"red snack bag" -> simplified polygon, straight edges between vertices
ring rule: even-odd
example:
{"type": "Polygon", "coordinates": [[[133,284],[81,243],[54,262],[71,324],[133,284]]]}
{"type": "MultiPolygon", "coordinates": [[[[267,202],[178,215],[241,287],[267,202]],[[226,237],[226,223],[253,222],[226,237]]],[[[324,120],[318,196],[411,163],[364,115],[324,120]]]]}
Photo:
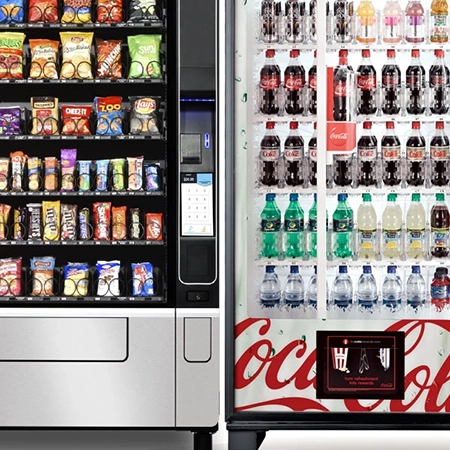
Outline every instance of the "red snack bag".
{"type": "Polygon", "coordinates": [[[62,105],[62,110],[63,126],[61,134],[64,135],[91,135],[90,122],[90,118],[92,111],[92,106],[88,105],[62,105]]]}
{"type": "Polygon", "coordinates": [[[145,213],[146,231],[146,240],[162,241],[163,237],[163,230],[162,226],[163,214],[161,213],[145,213]]]}
{"type": "Polygon", "coordinates": [[[110,240],[111,210],[111,202],[97,202],[93,204],[94,222],[94,240],[110,240]]]}
{"type": "Polygon", "coordinates": [[[30,0],[29,5],[28,19],[29,23],[35,23],[39,22],[48,23],[54,23],[58,22],[58,0],[30,0]]]}
{"type": "Polygon", "coordinates": [[[122,0],[98,0],[97,5],[97,23],[118,23],[123,21],[123,4],[122,0]]]}
{"type": "Polygon", "coordinates": [[[17,296],[21,294],[22,286],[22,258],[21,257],[17,258],[10,258],[0,259],[0,296],[6,296],[10,295],[17,296]]]}

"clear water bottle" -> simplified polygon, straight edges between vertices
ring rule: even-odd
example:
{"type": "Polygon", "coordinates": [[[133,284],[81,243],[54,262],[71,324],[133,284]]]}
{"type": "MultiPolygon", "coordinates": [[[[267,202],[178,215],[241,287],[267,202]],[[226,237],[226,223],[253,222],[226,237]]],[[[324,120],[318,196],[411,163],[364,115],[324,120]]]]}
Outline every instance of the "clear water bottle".
{"type": "Polygon", "coordinates": [[[378,298],[378,295],[375,277],[372,273],[372,266],[363,266],[363,273],[359,278],[357,288],[357,301],[359,305],[365,308],[372,308],[376,306],[378,298]]]}
{"type": "Polygon", "coordinates": [[[412,266],[412,272],[409,276],[406,285],[406,289],[407,305],[412,307],[417,308],[425,304],[426,298],[426,286],[425,281],[421,273],[420,266],[412,266]]]}
{"type": "Polygon", "coordinates": [[[339,273],[335,278],[333,282],[332,289],[332,296],[331,300],[332,304],[337,306],[341,308],[346,308],[352,305],[353,297],[353,285],[351,277],[348,273],[347,266],[339,266],[339,273]]]}
{"type": "Polygon", "coordinates": [[[309,281],[307,294],[308,296],[308,305],[313,307],[313,308],[317,309],[317,266],[314,266],[314,275],[312,276],[311,277],[309,281]]]}
{"type": "Polygon", "coordinates": [[[285,304],[292,307],[297,307],[304,304],[304,282],[302,277],[299,272],[299,267],[294,265],[290,267],[290,273],[287,280],[284,292],[284,296],[285,304]]]}
{"type": "Polygon", "coordinates": [[[279,279],[275,271],[275,266],[266,266],[265,276],[264,277],[260,289],[260,299],[261,305],[268,307],[273,307],[280,304],[281,298],[281,287],[279,279]]]}
{"type": "Polygon", "coordinates": [[[402,297],[402,283],[400,278],[397,274],[397,266],[388,266],[387,270],[387,274],[384,279],[382,287],[382,304],[387,307],[394,309],[398,309],[401,305],[402,297]]]}

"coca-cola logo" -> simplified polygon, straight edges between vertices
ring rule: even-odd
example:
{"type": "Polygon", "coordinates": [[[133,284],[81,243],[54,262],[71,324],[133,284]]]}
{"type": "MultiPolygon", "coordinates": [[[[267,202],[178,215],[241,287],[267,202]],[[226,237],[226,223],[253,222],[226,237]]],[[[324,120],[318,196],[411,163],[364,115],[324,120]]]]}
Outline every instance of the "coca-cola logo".
{"type": "Polygon", "coordinates": [[[344,131],[336,131],[336,128],[332,128],[329,136],[331,141],[336,145],[342,145],[348,138],[348,132],[344,131]]]}
{"type": "Polygon", "coordinates": [[[359,156],[362,158],[371,159],[375,157],[375,151],[373,150],[360,149],[359,152],[359,156]]]}
{"type": "Polygon", "coordinates": [[[277,159],[279,154],[278,150],[262,150],[261,153],[262,158],[265,159],[277,159]]]}
{"type": "Polygon", "coordinates": [[[371,90],[375,89],[376,85],[376,80],[375,76],[360,76],[357,81],[358,87],[362,90],[371,90]]]}
{"type": "Polygon", "coordinates": [[[317,86],[317,77],[315,76],[310,76],[309,79],[309,85],[311,89],[316,90],[317,86]]]}
{"type": "Polygon", "coordinates": [[[300,159],[300,151],[298,150],[290,150],[286,149],[285,152],[285,157],[288,159],[300,159]]]}
{"type": "Polygon", "coordinates": [[[310,158],[313,160],[317,160],[317,150],[311,150],[310,148],[309,152],[310,154],[310,158]]]}
{"type": "Polygon", "coordinates": [[[423,149],[407,149],[407,154],[409,159],[420,160],[424,159],[425,153],[423,149]]]}
{"type": "Polygon", "coordinates": [[[434,159],[447,159],[448,155],[448,149],[433,149],[431,152],[431,157],[434,159]]]}
{"type": "Polygon", "coordinates": [[[346,83],[339,82],[335,84],[334,89],[334,95],[338,97],[346,97],[347,95],[347,87],[346,83]]]}
{"type": "Polygon", "coordinates": [[[399,150],[395,149],[384,149],[383,152],[383,157],[386,159],[398,159],[399,157],[399,150]]]}
{"type": "Polygon", "coordinates": [[[280,77],[278,76],[265,76],[260,78],[261,86],[264,90],[274,90],[279,88],[280,82],[280,77]]]}
{"type": "MultiPolygon", "coordinates": [[[[252,401],[235,405],[236,410],[241,411],[268,407],[274,410],[284,408],[293,411],[330,411],[327,406],[315,399],[316,379],[315,373],[316,357],[316,349],[306,341],[298,337],[280,346],[280,342],[273,342],[270,335],[277,335],[272,328],[272,322],[268,319],[253,319],[249,318],[235,325],[235,340],[244,339],[248,342],[248,336],[257,336],[249,345],[237,354],[234,375],[234,386],[237,391],[247,389],[252,393],[252,401]],[[286,395],[285,387],[291,392],[295,391],[295,395],[286,395]]],[[[450,334],[450,320],[401,320],[388,327],[386,331],[403,331],[405,336],[405,353],[407,372],[405,376],[405,400],[375,400],[371,402],[354,399],[343,400],[343,408],[350,412],[380,412],[386,410],[393,412],[405,412],[418,409],[427,413],[450,412],[450,355],[437,360],[438,346],[435,352],[429,352],[430,335],[450,334]]],[[[249,398],[248,394],[239,398],[249,398]]]]}
{"type": "Polygon", "coordinates": [[[289,76],[285,78],[285,86],[287,90],[291,90],[293,91],[302,89],[304,85],[304,79],[300,76],[289,76]]]}

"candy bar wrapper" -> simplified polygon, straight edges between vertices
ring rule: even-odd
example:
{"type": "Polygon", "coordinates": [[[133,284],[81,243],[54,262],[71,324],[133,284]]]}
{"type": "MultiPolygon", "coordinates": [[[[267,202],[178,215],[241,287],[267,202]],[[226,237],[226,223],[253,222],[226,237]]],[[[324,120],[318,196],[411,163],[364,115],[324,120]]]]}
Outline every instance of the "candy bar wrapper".
{"type": "Polygon", "coordinates": [[[78,168],[79,178],[78,187],[80,191],[89,191],[91,186],[90,174],[91,162],[90,160],[84,160],[82,161],[78,161],[78,168]]]}
{"type": "Polygon", "coordinates": [[[8,231],[8,224],[11,207],[10,205],[2,204],[0,204],[0,240],[5,240],[7,239],[8,231]]]}
{"type": "Polygon", "coordinates": [[[21,241],[25,240],[26,230],[26,225],[27,209],[23,207],[19,207],[19,208],[14,210],[14,216],[13,235],[13,239],[16,240],[21,241]]]}
{"type": "Polygon", "coordinates": [[[0,296],[8,296],[6,295],[18,296],[21,294],[22,288],[22,258],[21,257],[17,258],[10,258],[0,259],[0,296]]]}
{"type": "Polygon", "coordinates": [[[29,191],[33,191],[34,192],[39,190],[40,186],[41,159],[37,157],[28,157],[28,187],[29,191]]]}
{"type": "Polygon", "coordinates": [[[32,258],[30,262],[30,266],[32,274],[32,295],[37,296],[54,296],[53,290],[54,272],[55,262],[55,258],[50,256],[46,257],[40,257],[32,258]]]}
{"type": "Polygon", "coordinates": [[[42,204],[44,234],[43,239],[45,241],[56,241],[60,239],[60,201],[43,201],[42,204]]]}
{"type": "Polygon", "coordinates": [[[110,161],[108,160],[97,160],[96,163],[96,170],[97,168],[96,177],[96,191],[107,191],[108,185],[108,177],[109,165],[110,161]]]}
{"type": "Polygon", "coordinates": [[[88,208],[82,208],[79,213],[78,215],[79,233],[79,239],[82,240],[89,240],[92,236],[91,237],[90,222],[90,212],[88,208]]]}
{"type": "Polygon", "coordinates": [[[98,261],[96,265],[97,271],[98,279],[97,296],[120,296],[119,282],[120,266],[120,261],[98,261]]]}
{"type": "Polygon", "coordinates": [[[68,241],[72,241],[76,240],[76,231],[77,209],[77,205],[61,204],[61,240],[68,241]]]}
{"type": "Polygon", "coordinates": [[[145,164],[144,167],[145,176],[146,184],[146,190],[149,191],[158,191],[162,188],[160,188],[159,176],[158,174],[160,166],[157,164],[145,164]]]}
{"type": "Polygon", "coordinates": [[[112,236],[113,240],[122,240],[126,239],[127,235],[126,218],[127,209],[126,205],[121,207],[112,207],[112,236]]]}
{"type": "Polygon", "coordinates": [[[125,166],[126,160],[122,158],[120,159],[115,159],[111,160],[112,170],[112,191],[121,191],[125,190],[125,166]]]}
{"type": "Polygon", "coordinates": [[[11,164],[12,182],[12,190],[17,191],[23,191],[23,185],[24,167],[27,160],[27,156],[21,151],[18,151],[10,153],[11,164]]]}
{"type": "Polygon", "coordinates": [[[8,187],[9,169],[9,158],[0,158],[0,191],[7,191],[8,187]]]}
{"type": "Polygon", "coordinates": [[[28,216],[28,240],[42,240],[41,214],[41,203],[33,203],[27,204],[28,216]]]}
{"type": "Polygon", "coordinates": [[[131,191],[142,190],[143,186],[143,163],[144,157],[142,156],[140,157],[127,157],[128,167],[128,190],[131,191]]]}
{"type": "Polygon", "coordinates": [[[161,241],[163,238],[162,227],[163,213],[145,213],[146,229],[146,240],[161,241]]]}
{"type": "Polygon", "coordinates": [[[131,224],[130,229],[130,239],[137,240],[141,239],[143,233],[141,233],[140,216],[140,212],[139,208],[130,208],[130,219],[131,224]]]}
{"type": "Polygon", "coordinates": [[[45,170],[44,179],[44,187],[45,191],[56,191],[58,187],[58,175],[57,171],[58,167],[58,162],[56,157],[46,157],[44,164],[44,172],[45,170]]]}
{"type": "Polygon", "coordinates": [[[77,155],[77,149],[61,149],[61,191],[75,191],[75,171],[77,155]]]}
{"type": "Polygon", "coordinates": [[[93,204],[94,222],[94,240],[110,240],[110,234],[111,212],[111,202],[97,202],[93,204]]]}
{"type": "Polygon", "coordinates": [[[88,294],[89,282],[89,267],[87,263],[69,263],[64,268],[64,296],[84,297],[88,294]]]}
{"type": "Polygon", "coordinates": [[[131,264],[133,281],[133,296],[154,296],[154,291],[153,268],[152,264],[148,262],[141,263],[131,264]]]}

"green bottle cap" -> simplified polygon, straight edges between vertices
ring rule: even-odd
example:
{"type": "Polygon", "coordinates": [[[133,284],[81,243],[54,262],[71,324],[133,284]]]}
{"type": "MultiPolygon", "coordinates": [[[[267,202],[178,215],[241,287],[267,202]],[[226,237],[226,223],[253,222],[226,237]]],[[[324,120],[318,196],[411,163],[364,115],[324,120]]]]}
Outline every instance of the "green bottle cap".
{"type": "Polygon", "coordinates": [[[445,195],[442,193],[437,193],[436,195],[436,199],[437,201],[441,201],[441,202],[445,201],[445,195]]]}
{"type": "Polygon", "coordinates": [[[420,202],[420,194],[418,193],[413,193],[412,196],[412,201],[415,202],[420,202]]]}
{"type": "Polygon", "coordinates": [[[395,202],[397,198],[397,194],[391,193],[392,194],[388,194],[388,201],[393,202],[395,202]]]}
{"type": "Polygon", "coordinates": [[[363,202],[371,202],[372,198],[371,199],[371,194],[365,193],[363,193],[362,196],[363,202]]]}

